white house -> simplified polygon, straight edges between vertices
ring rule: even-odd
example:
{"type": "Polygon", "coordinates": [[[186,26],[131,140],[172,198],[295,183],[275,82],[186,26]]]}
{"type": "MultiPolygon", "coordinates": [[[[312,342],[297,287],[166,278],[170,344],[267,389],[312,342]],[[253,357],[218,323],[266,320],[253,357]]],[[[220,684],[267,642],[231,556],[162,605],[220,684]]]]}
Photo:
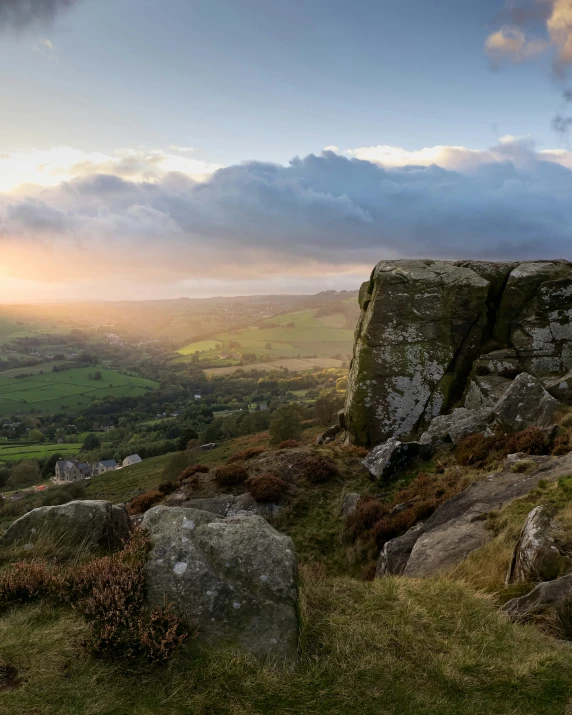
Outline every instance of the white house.
{"type": "Polygon", "coordinates": [[[102,474],[106,472],[115,470],[118,466],[115,460],[111,459],[112,460],[101,460],[97,462],[92,465],[92,474],[97,475],[102,474]]]}
{"type": "Polygon", "coordinates": [[[134,455],[130,455],[124,459],[122,463],[122,467],[125,467],[133,465],[138,463],[142,461],[141,457],[137,454],[132,454],[134,455]]]}
{"type": "Polygon", "coordinates": [[[75,460],[58,460],[56,464],[55,471],[56,478],[61,481],[65,481],[70,482],[83,479],[90,476],[92,472],[90,465],[86,463],[80,463],[75,460]]]}

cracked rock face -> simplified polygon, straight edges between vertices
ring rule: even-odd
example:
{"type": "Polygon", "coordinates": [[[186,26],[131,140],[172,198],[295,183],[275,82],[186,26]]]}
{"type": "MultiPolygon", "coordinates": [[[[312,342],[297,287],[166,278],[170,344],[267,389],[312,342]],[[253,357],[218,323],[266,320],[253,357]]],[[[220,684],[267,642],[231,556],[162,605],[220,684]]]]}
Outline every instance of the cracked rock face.
{"type": "Polygon", "coordinates": [[[295,658],[298,632],[297,607],[296,560],[292,539],[274,529],[259,515],[245,515],[223,518],[211,513],[190,508],[157,506],[146,512],[142,527],[147,529],[152,546],[146,569],[147,599],[151,606],[162,605],[165,597],[181,617],[197,626],[199,642],[210,649],[225,649],[282,659],[295,658]]]}
{"type": "Polygon", "coordinates": [[[572,265],[565,261],[545,261],[516,263],[494,263],[467,261],[455,263],[426,260],[381,261],[375,268],[370,279],[360,290],[361,315],[358,323],[348,385],[345,413],[347,427],[355,442],[370,447],[393,437],[408,439],[418,434],[437,416],[444,413],[467,389],[467,381],[476,360],[493,337],[499,349],[487,355],[484,363],[492,374],[488,379],[476,377],[467,392],[468,408],[486,408],[492,406],[506,384],[508,371],[519,368],[538,378],[553,378],[572,370],[572,265]]]}

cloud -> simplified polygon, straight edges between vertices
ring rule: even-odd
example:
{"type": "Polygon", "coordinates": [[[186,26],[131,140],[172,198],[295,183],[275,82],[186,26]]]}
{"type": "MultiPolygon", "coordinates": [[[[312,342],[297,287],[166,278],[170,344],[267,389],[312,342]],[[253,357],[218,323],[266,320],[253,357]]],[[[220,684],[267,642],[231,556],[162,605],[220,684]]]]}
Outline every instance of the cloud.
{"type": "Polygon", "coordinates": [[[538,56],[541,54],[550,46],[548,41],[543,39],[528,39],[523,31],[514,26],[504,26],[499,30],[489,35],[485,42],[485,52],[489,58],[493,66],[496,66],[506,59],[515,63],[520,63],[538,56]]]}
{"type": "Polygon", "coordinates": [[[30,26],[52,23],[57,15],[77,4],[78,0],[0,0],[0,29],[10,28],[11,29],[22,30],[30,26]]]}
{"type": "Polygon", "coordinates": [[[343,154],[331,151],[294,159],[286,166],[263,162],[248,162],[219,169],[200,183],[180,173],[166,173],[152,182],[103,173],[83,174],[54,186],[41,187],[25,196],[14,192],[0,197],[0,264],[5,274],[40,281],[85,280],[88,275],[108,280],[172,282],[214,279],[227,281],[264,280],[290,275],[318,278],[352,272],[362,275],[380,258],[403,257],[518,259],[572,256],[572,152],[553,150],[538,152],[530,139],[505,138],[487,151],[477,152],[461,147],[438,147],[412,152],[386,146],[349,150],[343,154]],[[378,161],[360,159],[359,154],[379,152],[378,161]],[[454,168],[437,165],[431,158],[449,162],[454,168]],[[410,156],[423,159],[424,164],[409,162],[410,156]],[[389,157],[393,163],[383,165],[382,157],[389,157]]]}

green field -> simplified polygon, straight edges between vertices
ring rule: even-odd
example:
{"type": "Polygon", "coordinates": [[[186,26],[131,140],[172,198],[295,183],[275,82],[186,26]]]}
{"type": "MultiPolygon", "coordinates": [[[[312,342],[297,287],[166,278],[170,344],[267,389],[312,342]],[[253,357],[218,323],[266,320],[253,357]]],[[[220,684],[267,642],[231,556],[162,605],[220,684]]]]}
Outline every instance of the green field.
{"type": "Polygon", "coordinates": [[[221,350],[222,346],[221,342],[217,340],[202,340],[204,341],[195,342],[188,345],[178,351],[182,355],[187,355],[192,354],[196,352],[201,352],[221,350]]]}
{"type": "Polygon", "coordinates": [[[82,442],[61,444],[26,444],[14,442],[0,442],[0,462],[14,462],[26,459],[42,460],[55,454],[61,455],[63,457],[73,457],[81,450],[82,442]]]}
{"type": "MultiPolygon", "coordinates": [[[[94,400],[110,395],[118,397],[137,396],[144,394],[146,389],[154,389],[159,385],[151,380],[123,374],[115,370],[99,369],[102,379],[96,380],[89,377],[90,373],[95,373],[98,368],[82,367],[54,373],[35,374],[28,377],[20,378],[14,377],[15,371],[0,372],[0,416],[15,415],[33,412],[46,414],[58,411],[76,411],[88,405],[94,400]]],[[[23,368],[15,374],[31,372],[23,368]]]]}
{"type": "Polygon", "coordinates": [[[38,336],[39,335],[65,333],[69,332],[69,329],[55,327],[25,320],[21,321],[5,317],[0,317],[0,347],[19,338],[38,336]]]}
{"type": "MultiPolygon", "coordinates": [[[[283,357],[292,358],[314,355],[320,358],[351,354],[355,331],[342,327],[346,320],[342,313],[335,313],[321,317],[316,317],[316,308],[276,316],[264,321],[277,327],[265,327],[265,322],[260,327],[231,332],[220,333],[211,341],[189,344],[178,351],[182,355],[188,355],[199,349],[208,350],[207,344],[218,342],[225,350],[231,341],[239,341],[239,353],[249,353],[258,356],[267,355],[273,358],[283,357]],[[285,327],[293,322],[294,327],[285,327]]],[[[217,355],[210,353],[200,356],[202,360],[212,360],[217,355]]]]}

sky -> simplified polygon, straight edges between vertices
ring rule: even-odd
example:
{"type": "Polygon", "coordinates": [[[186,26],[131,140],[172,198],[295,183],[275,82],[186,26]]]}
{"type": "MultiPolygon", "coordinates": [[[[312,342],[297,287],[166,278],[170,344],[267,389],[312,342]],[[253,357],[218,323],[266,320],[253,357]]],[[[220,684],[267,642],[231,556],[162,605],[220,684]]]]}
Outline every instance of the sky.
{"type": "Polygon", "coordinates": [[[572,81],[572,0],[369,0],[0,0],[0,302],[20,302],[313,292],[356,288],[379,259],[412,257],[513,259],[572,258],[572,81]]]}

